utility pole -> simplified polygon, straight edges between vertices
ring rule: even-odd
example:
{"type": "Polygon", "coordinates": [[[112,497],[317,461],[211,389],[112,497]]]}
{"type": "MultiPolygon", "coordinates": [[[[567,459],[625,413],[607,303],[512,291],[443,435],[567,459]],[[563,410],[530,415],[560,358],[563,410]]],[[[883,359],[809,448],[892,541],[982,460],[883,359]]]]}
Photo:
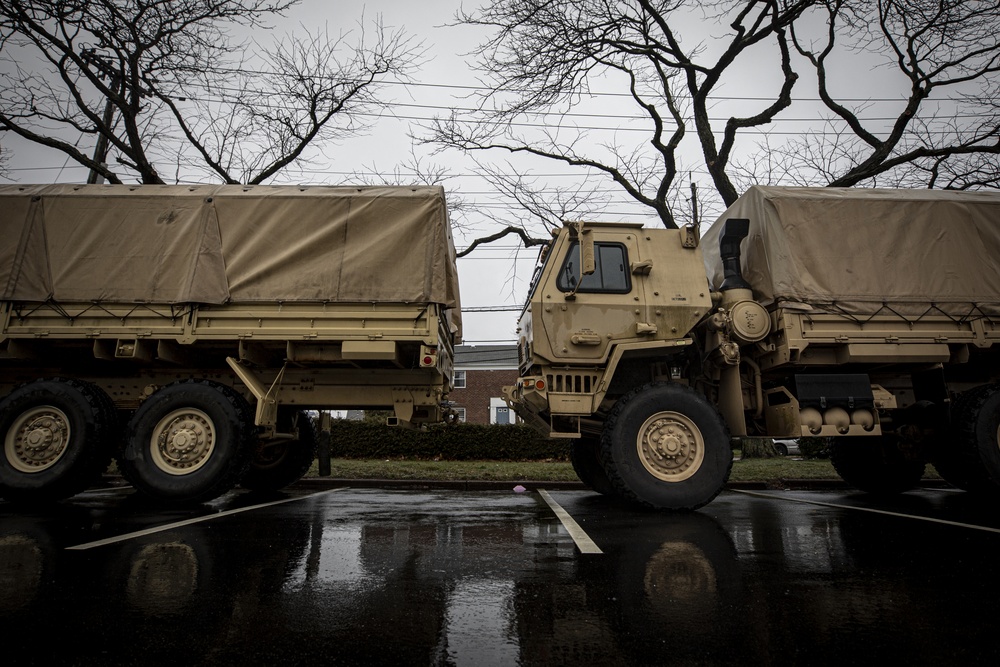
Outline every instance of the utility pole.
{"type": "MultiPolygon", "coordinates": [[[[94,161],[106,167],[107,163],[108,139],[104,133],[99,132],[98,139],[93,157],[94,161]]],[[[103,126],[109,128],[113,119],[114,107],[110,97],[106,103],[103,119],[103,126]]],[[[104,176],[96,168],[91,168],[88,177],[87,184],[96,184],[104,182],[104,176]]]]}
{"type": "MultiPolygon", "coordinates": [[[[105,56],[97,54],[95,49],[91,48],[83,51],[81,55],[82,59],[99,70],[101,77],[109,79],[111,89],[114,94],[121,94],[123,81],[122,75],[105,56]]],[[[98,138],[93,157],[94,162],[106,167],[107,163],[107,154],[109,145],[107,134],[98,127],[98,138]]],[[[114,104],[111,96],[109,95],[106,102],[102,123],[103,127],[110,131],[114,115],[114,104]]],[[[104,183],[104,176],[96,168],[91,168],[87,180],[88,184],[104,183]]]]}
{"type": "Polygon", "coordinates": [[[692,180],[690,184],[691,194],[692,225],[696,230],[699,228],[698,211],[697,188],[696,183],[692,180]]]}

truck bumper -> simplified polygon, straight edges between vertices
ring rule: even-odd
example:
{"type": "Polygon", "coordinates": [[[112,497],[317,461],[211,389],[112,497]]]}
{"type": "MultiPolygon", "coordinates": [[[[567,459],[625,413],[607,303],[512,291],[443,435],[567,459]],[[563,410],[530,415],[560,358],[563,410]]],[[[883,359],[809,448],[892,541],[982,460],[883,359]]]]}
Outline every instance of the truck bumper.
{"type": "Polygon", "coordinates": [[[546,412],[548,408],[548,402],[544,394],[544,389],[540,392],[536,387],[536,378],[519,378],[517,386],[503,386],[502,391],[504,401],[524,422],[545,435],[549,434],[550,428],[547,420],[542,417],[541,413],[546,412]]]}

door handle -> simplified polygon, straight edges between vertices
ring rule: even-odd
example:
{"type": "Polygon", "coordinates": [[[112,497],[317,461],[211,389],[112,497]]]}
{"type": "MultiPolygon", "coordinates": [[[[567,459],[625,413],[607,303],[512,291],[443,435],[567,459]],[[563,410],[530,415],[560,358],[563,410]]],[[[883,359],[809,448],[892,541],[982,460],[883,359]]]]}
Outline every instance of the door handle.
{"type": "Polygon", "coordinates": [[[598,334],[591,331],[580,331],[572,334],[570,338],[570,342],[575,345],[588,346],[596,346],[601,344],[603,338],[598,334]]]}

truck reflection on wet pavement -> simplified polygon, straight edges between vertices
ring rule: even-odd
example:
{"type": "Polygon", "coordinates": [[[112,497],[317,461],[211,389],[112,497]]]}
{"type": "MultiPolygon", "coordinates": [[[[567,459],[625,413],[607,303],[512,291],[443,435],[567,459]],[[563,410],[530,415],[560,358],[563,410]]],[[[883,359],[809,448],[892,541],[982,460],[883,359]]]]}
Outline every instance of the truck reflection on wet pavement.
{"type": "Polygon", "coordinates": [[[550,492],[604,552],[583,555],[550,508],[534,493],[340,489],[316,494],[304,487],[271,499],[232,493],[208,505],[165,512],[146,507],[124,490],[93,492],[33,513],[0,503],[0,617],[7,664],[472,664],[679,664],[813,663],[995,664],[1000,655],[987,630],[997,611],[1000,575],[991,566],[1000,545],[1000,532],[961,495],[935,489],[882,502],[854,493],[781,492],[753,495],[729,492],[700,512],[677,515],[638,511],[586,492],[550,492]],[[122,541],[94,544],[121,535],[122,541]]]}

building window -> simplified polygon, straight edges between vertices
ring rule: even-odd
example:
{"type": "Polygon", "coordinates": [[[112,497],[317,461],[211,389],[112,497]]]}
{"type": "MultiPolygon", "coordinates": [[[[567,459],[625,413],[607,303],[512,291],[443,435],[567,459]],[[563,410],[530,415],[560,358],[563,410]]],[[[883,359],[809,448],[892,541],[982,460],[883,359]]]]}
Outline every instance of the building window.
{"type": "Polygon", "coordinates": [[[466,409],[463,407],[453,407],[452,409],[456,415],[456,421],[461,422],[466,422],[466,409]]]}
{"type": "Polygon", "coordinates": [[[455,370],[454,375],[453,387],[456,389],[461,389],[466,387],[466,371],[462,370],[455,370]]]}

